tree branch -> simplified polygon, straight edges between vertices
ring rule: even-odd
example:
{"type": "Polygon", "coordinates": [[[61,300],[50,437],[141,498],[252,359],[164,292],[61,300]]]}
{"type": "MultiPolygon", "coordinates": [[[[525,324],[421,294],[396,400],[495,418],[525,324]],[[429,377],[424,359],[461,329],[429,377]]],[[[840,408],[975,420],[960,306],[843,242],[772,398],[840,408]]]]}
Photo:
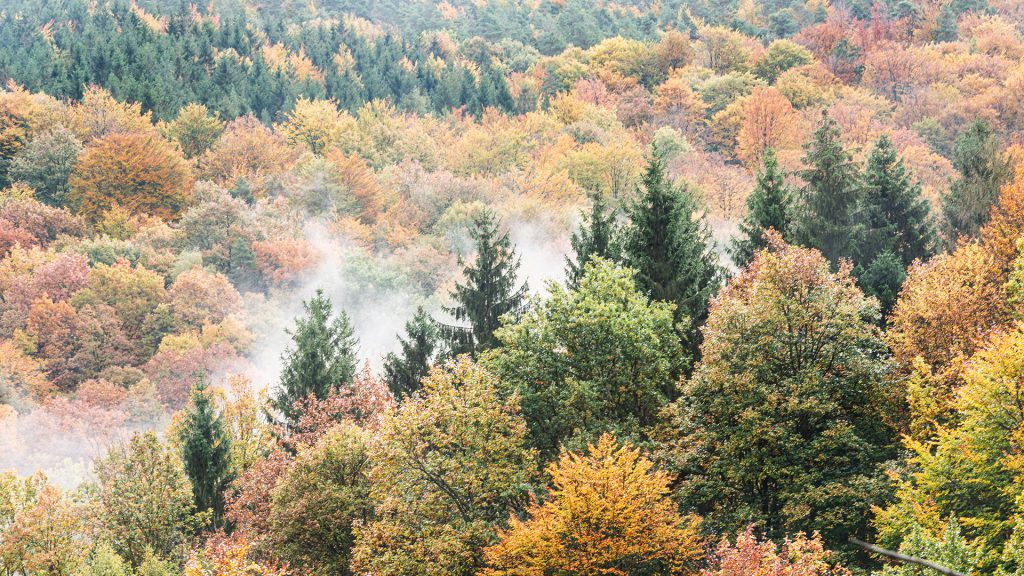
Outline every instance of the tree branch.
{"type": "Polygon", "coordinates": [[[850,536],[849,541],[871,552],[896,560],[900,562],[914,564],[929,568],[947,576],[966,576],[965,574],[929,561],[909,556],[896,552],[885,549],[850,536]]]}

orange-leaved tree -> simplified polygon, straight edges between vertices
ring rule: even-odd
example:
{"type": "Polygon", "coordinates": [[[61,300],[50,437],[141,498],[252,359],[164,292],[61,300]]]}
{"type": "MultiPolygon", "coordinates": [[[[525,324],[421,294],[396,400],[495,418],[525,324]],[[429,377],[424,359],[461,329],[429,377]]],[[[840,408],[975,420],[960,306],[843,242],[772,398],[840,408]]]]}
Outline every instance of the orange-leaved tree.
{"type": "Polygon", "coordinates": [[[559,574],[622,576],[633,574],[673,575],[695,573],[703,552],[703,544],[698,533],[699,518],[692,516],[682,516],[669,497],[670,478],[629,444],[619,445],[612,435],[604,434],[585,456],[566,452],[548,470],[553,482],[550,501],[532,505],[529,511],[530,519],[525,521],[512,518],[510,527],[500,533],[500,542],[485,550],[489,567],[482,573],[488,576],[536,576],[559,574]]]}
{"type": "Polygon", "coordinates": [[[70,203],[77,212],[94,221],[99,219],[114,206],[119,206],[131,213],[142,213],[165,218],[174,218],[185,208],[191,195],[193,181],[190,167],[178,150],[157,135],[140,133],[113,133],[98,139],[85,148],[70,178],[70,203]]]}

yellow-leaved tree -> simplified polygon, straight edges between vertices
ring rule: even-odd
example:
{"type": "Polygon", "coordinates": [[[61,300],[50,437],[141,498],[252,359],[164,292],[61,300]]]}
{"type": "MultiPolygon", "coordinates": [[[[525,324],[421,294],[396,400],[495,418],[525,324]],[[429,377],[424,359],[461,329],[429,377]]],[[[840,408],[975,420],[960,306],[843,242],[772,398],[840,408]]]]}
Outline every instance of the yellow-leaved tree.
{"type": "Polygon", "coordinates": [[[670,477],[628,443],[620,446],[612,435],[606,434],[584,455],[565,452],[548,470],[553,482],[551,498],[542,504],[536,503],[529,510],[530,520],[511,519],[509,528],[500,533],[500,542],[485,551],[489,567],[482,572],[487,576],[540,576],[548,574],[624,576],[631,574],[650,574],[671,575],[696,573],[705,548],[698,533],[699,517],[680,515],[669,496],[670,477]]]}

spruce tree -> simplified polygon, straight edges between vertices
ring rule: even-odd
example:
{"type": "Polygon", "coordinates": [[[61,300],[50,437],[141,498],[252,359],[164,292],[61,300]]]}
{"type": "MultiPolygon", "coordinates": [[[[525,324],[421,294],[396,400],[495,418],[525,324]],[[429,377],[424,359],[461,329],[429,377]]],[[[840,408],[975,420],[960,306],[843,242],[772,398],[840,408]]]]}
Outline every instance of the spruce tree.
{"type": "Polygon", "coordinates": [[[852,257],[863,226],[859,212],[859,206],[862,189],[859,179],[859,171],[849,153],[843,148],[840,130],[835,121],[826,116],[807,147],[803,162],[810,167],[801,174],[806,184],[801,193],[801,201],[795,233],[796,238],[800,243],[818,249],[834,265],[839,259],[852,257]]]}
{"type": "Polygon", "coordinates": [[[923,259],[933,254],[936,238],[930,215],[929,203],[922,194],[920,185],[906,167],[888,136],[881,135],[868,160],[864,181],[865,185],[864,207],[866,230],[858,251],[858,260],[867,265],[884,252],[891,252],[896,255],[905,267],[916,259],[923,259]]]}
{"type": "Polygon", "coordinates": [[[280,378],[279,387],[272,400],[272,406],[280,413],[287,425],[293,425],[302,414],[296,412],[294,404],[310,395],[322,400],[342,385],[351,381],[356,371],[357,360],[356,353],[358,343],[346,312],[341,311],[335,316],[330,301],[319,288],[311,301],[303,303],[306,316],[296,319],[295,329],[288,332],[292,338],[294,346],[286,350],[282,358],[284,365],[280,378]]]}
{"type": "Polygon", "coordinates": [[[601,194],[594,194],[591,199],[591,209],[589,215],[580,213],[583,219],[582,226],[572,234],[570,240],[573,256],[566,256],[566,283],[569,288],[575,288],[583,275],[586,264],[596,257],[614,261],[619,261],[619,231],[616,221],[616,214],[614,210],[609,210],[601,194]]]}
{"type": "Polygon", "coordinates": [[[988,220],[991,208],[997,201],[1002,188],[1011,178],[1011,169],[1009,163],[1000,153],[998,139],[987,122],[976,119],[958,139],[953,154],[953,165],[961,175],[952,184],[948,194],[943,199],[943,210],[946,221],[947,239],[952,245],[960,235],[976,236],[981,228],[988,220]]]}
{"type": "Polygon", "coordinates": [[[178,433],[178,440],[185,471],[191,482],[197,511],[211,511],[214,528],[221,528],[225,502],[225,491],[233,478],[230,438],[225,430],[221,414],[217,412],[205,382],[201,382],[192,389],[191,400],[178,433]]]}
{"type": "Polygon", "coordinates": [[[400,400],[411,395],[421,388],[421,380],[426,377],[434,360],[438,345],[439,333],[438,326],[422,307],[418,307],[415,316],[405,324],[406,338],[398,337],[401,349],[400,354],[388,353],[384,360],[384,378],[395,398],[400,400]]]}
{"type": "Polygon", "coordinates": [[[746,201],[748,211],[739,226],[740,236],[733,239],[728,251],[737,267],[744,267],[753,259],[755,250],[765,247],[764,232],[771,228],[780,233],[784,239],[789,239],[792,214],[792,192],[785,182],[785,175],[778,165],[778,159],[774,149],[768,148],[765,153],[762,166],[756,176],[756,186],[746,201]]]}
{"type": "Polygon", "coordinates": [[[637,199],[630,209],[630,224],[624,244],[625,262],[637,271],[637,287],[652,299],[676,304],[676,321],[686,320],[688,327],[684,336],[693,351],[697,351],[697,329],[706,318],[709,300],[718,288],[721,274],[708,225],[703,216],[697,217],[697,200],[688,188],[674,185],[668,180],[662,155],[654,149],[637,193],[637,199]]]}
{"type": "Polygon", "coordinates": [[[904,266],[916,259],[928,257],[934,252],[936,238],[931,216],[931,208],[921,192],[921,185],[907,169],[888,135],[882,134],[867,160],[867,169],[864,175],[865,192],[864,199],[864,214],[867,228],[859,250],[861,259],[867,262],[887,250],[897,255],[904,266]]]}
{"type": "Polygon", "coordinates": [[[507,233],[499,233],[499,225],[492,213],[486,210],[476,220],[470,233],[476,249],[476,258],[472,265],[466,265],[464,269],[465,282],[456,286],[450,295],[455,305],[443,309],[459,323],[468,323],[468,326],[442,325],[440,329],[448,342],[449,351],[454,354],[469,353],[473,354],[494,347],[497,343],[493,333],[501,324],[501,317],[506,314],[519,312],[523,307],[528,289],[526,283],[518,287],[517,273],[520,263],[507,233]]]}

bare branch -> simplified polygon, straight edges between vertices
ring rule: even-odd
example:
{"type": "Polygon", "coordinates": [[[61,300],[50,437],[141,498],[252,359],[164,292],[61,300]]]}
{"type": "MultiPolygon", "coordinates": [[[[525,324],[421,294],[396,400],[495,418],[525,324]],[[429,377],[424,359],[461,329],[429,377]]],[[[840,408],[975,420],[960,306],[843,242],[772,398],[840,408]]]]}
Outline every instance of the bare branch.
{"type": "Polygon", "coordinates": [[[849,541],[869,551],[901,562],[919,565],[936,571],[947,576],[967,576],[965,574],[929,561],[909,556],[893,551],[888,550],[860,540],[851,536],[849,541]]]}

